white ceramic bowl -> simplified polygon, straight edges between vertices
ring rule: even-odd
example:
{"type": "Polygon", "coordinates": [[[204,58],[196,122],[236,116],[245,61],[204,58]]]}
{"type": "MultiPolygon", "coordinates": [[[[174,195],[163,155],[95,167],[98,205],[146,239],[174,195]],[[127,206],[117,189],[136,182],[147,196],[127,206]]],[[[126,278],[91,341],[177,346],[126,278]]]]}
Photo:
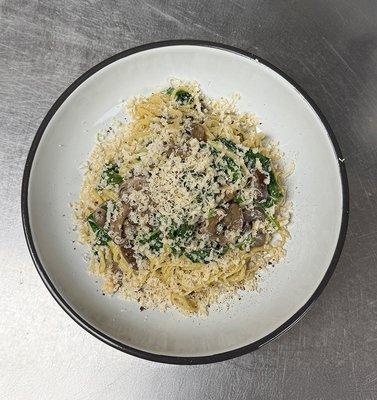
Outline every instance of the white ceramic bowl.
{"type": "Polygon", "coordinates": [[[320,294],[333,272],[344,241],[348,216],[348,192],[346,175],[341,153],[328,123],[310,98],[288,77],[266,61],[237,49],[212,43],[191,41],[175,41],[151,44],[125,51],[106,60],[86,72],[66,90],[48,112],[37,133],[26,163],[22,191],[22,212],[25,234],[32,257],[39,273],[52,295],[69,315],[85,329],[101,340],[125,352],[151,360],[175,363],[206,363],[234,357],[256,349],[281,334],[297,321],[320,294]],[[85,249],[71,242],[76,240],[69,203],[77,199],[83,176],[79,168],[86,159],[94,144],[95,132],[120,113],[120,101],[136,95],[144,94],[167,83],[170,77],[198,80],[207,95],[215,97],[241,93],[239,109],[256,113],[263,123],[262,128],[269,136],[279,141],[286,160],[296,162],[295,174],[289,179],[289,196],[295,206],[290,229],[292,238],[287,245],[287,257],[272,270],[264,273],[259,293],[245,293],[228,308],[216,306],[207,319],[187,318],[174,311],[162,312],[150,310],[140,312],[137,304],[101,294],[97,280],[88,274],[83,256],[85,249]]]}

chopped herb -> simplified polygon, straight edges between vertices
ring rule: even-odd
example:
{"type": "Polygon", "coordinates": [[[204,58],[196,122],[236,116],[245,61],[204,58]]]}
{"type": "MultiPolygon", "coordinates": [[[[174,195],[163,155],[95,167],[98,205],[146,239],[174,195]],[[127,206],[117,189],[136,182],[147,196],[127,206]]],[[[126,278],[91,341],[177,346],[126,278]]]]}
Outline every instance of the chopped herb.
{"type": "Polygon", "coordinates": [[[166,94],[171,95],[173,93],[174,89],[174,87],[168,87],[170,88],[166,89],[166,94]]]}

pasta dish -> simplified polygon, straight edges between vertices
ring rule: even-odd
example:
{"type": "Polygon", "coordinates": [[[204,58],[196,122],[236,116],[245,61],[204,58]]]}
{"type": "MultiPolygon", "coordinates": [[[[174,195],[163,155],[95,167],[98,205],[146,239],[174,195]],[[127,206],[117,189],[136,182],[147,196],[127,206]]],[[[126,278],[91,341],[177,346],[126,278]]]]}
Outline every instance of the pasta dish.
{"type": "Polygon", "coordinates": [[[284,243],[288,237],[287,224],[289,219],[284,178],[277,145],[267,139],[260,130],[257,117],[251,114],[237,112],[236,98],[212,100],[202,92],[198,83],[172,80],[169,87],[146,96],[134,98],[128,102],[126,108],[129,118],[101,135],[87,163],[79,201],[74,205],[81,239],[89,248],[90,270],[103,278],[103,292],[118,293],[123,297],[137,301],[141,309],[174,307],[186,314],[207,314],[209,307],[224,296],[231,296],[239,290],[255,290],[258,270],[278,261],[284,256],[284,243]]]}

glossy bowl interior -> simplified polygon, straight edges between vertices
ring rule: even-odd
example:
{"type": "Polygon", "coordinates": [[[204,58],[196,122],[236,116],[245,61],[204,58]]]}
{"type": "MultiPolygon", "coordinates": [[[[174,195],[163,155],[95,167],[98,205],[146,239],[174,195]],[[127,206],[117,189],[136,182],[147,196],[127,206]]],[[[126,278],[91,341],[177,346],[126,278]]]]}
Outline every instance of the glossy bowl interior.
{"type": "Polygon", "coordinates": [[[296,321],[320,293],[333,271],[343,243],[347,222],[348,194],[344,167],[339,150],[329,127],[312,102],[295,84],[266,62],[232,48],[207,43],[189,42],[172,42],[144,46],[121,53],[98,65],[79,78],[59,99],[43,121],[29,154],[24,174],[22,208],[25,232],[30,249],[38,270],[52,294],[67,312],[86,329],[104,341],[126,352],[153,360],[178,363],[196,363],[217,361],[253,350],[277,336],[296,321]],[[149,310],[140,313],[138,305],[115,297],[103,296],[96,278],[88,274],[84,256],[85,249],[77,243],[69,204],[77,199],[82,179],[80,167],[85,161],[94,144],[95,134],[114,117],[122,118],[121,101],[166,85],[170,76],[197,80],[208,95],[215,97],[240,93],[239,110],[256,112],[262,122],[262,129],[271,137],[279,141],[287,162],[294,161],[296,168],[288,182],[289,198],[294,204],[292,221],[289,228],[293,238],[288,242],[286,259],[263,274],[259,292],[243,293],[239,299],[230,302],[229,306],[214,307],[206,319],[184,317],[175,311],[162,312],[149,310]]]}

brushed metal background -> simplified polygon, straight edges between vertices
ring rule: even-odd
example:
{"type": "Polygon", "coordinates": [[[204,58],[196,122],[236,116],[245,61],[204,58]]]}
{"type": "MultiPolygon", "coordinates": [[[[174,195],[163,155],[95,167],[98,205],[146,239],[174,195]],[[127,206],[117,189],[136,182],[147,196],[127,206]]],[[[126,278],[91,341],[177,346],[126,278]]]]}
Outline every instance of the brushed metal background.
{"type": "Polygon", "coordinates": [[[377,2],[369,0],[293,1],[224,1],[151,1],[14,1],[0,0],[0,209],[2,213],[0,220],[0,399],[241,399],[377,399],[377,40],[377,2]],[[258,351],[233,360],[213,365],[189,367],[162,365],[140,360],[119,352],[94,339],[71,320],[49,295],[33,265],[23,237],[20,214],[20,185],[25,159],[33,137],[43,117],[57,97],[76,77],[101,60],[129,47],[157,40],[188,38],[223,42],[258,54],[286,72],[304,88],[324,112],[336,135],[345,157],[350,186],[351,208],[348,237],[336,272],[322,295],[309,312],[292,330],[258,351]]]}

